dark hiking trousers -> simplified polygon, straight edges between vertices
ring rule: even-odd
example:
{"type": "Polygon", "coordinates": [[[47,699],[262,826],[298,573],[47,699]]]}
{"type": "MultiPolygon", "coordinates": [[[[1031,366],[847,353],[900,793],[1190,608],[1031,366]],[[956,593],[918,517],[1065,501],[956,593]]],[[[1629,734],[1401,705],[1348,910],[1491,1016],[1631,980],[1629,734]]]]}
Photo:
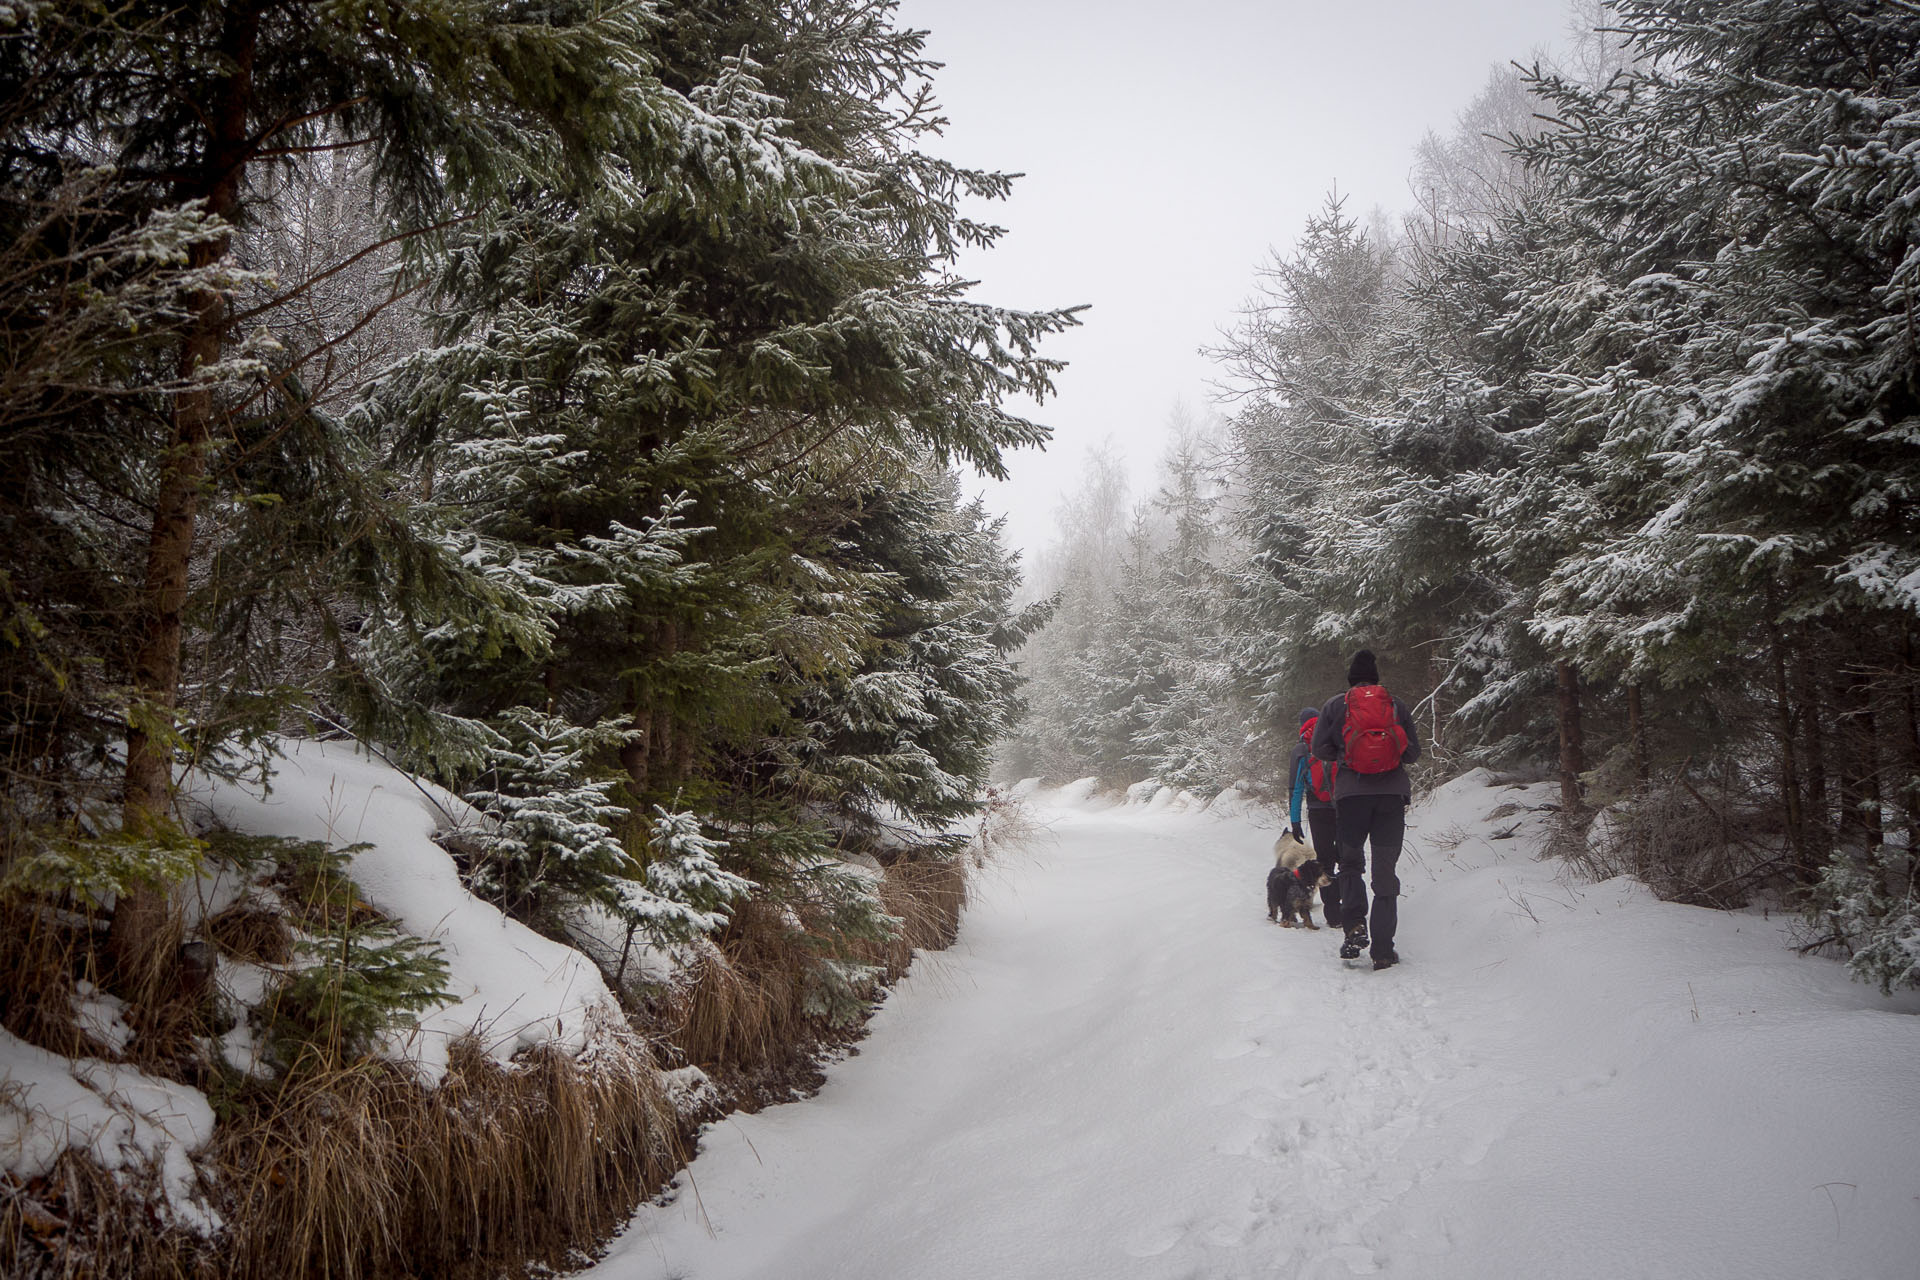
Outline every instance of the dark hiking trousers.
{"type": "Polygon", "coordinates": [[[1315,856],[1333,882],[1321,889],[1323,916],[1330,927],[1336,927],[1341,919],[1338,840],[1336,833],[1336,813],[1333,807],[1307,806],[1305,810],[1310,837],[1315,856]]]}
{"type": "Polygon", "coordinates": [[[1392,955],[1400,886],[1396,867],[1404,841],[1406,800],[1398,795],[1357,795],[1336,801],[1341,893],[1340,920],[1343,926],[1369,920],[1370,953],[1377,959],[1392,955]],[[1363,881],[1370,850],[1372,901],[1370,922],[1368,914],[1368,887],[1363,881]]]}

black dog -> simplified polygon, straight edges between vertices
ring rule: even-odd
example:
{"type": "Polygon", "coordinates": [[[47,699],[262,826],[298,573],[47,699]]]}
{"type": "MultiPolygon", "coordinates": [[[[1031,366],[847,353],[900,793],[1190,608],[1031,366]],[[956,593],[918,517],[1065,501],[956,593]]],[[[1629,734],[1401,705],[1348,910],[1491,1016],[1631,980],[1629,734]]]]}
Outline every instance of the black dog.
{"type": "Polygon", "coordinates": [[[1296,867],[1275,866],[1267,876],[1268,916],[1273,920],[1279,914],[1279,923],[1284,927],[1298,927],[1318,931],[1313,919],[1313,911],[1320,889],[1331,883],[1317,860],[1311,859],[1296,867]]]}

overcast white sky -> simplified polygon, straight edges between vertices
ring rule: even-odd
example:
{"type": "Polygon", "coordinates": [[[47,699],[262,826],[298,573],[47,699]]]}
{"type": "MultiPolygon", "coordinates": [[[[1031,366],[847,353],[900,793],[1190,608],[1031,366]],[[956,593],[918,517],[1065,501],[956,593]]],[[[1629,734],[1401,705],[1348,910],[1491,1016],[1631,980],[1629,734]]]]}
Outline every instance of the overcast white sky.
{"type": "Polygon", "coordinates": [[[1010,230],[997,248],[963,263],[981,301],[1028,308],[1091,304],[1081,328],[1048,344],[1049,353],[1070,361],[1054,399],[1030,414],[1055,429],[1049,450],[1014,455],[1008,484],[971,481],[1008,520],[1008,541],[1032,555],[1052,540],[1058,499],[1078,486],[1087,451],[1110,435],[1128,462],[1137,495],[1151,480],[1175,403],[1206,411],[1213,368],[1197,351],[1233,321],[1270,249],[1288,250],[1307,217],[1337,183],[1354,215],[1406,209],[1413,147],[1428,128],[1444,132],[1483,85],[1492,66],[1561,43],[1568,27],[1564,0],[1161,0],[901,0],[901,23],[929,30],[928,52],[946,65],[935,81],[952,126],[934,150],[959,163],[1025,174],[1011,200],[991,208],[993,219],[1010,230]]]}

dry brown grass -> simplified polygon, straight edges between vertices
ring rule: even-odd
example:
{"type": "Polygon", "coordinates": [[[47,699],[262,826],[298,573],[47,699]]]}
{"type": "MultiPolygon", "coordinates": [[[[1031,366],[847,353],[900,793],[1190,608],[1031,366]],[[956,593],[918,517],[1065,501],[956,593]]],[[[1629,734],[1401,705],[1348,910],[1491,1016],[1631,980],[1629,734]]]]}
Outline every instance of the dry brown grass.
{"type": "Polygon", "coordinates": [[[212,1280],[223,1273],[210,1245],[186,1231],[161,1224],[142,1198],[127,1193],[117,1178],[73,1151],[60,1156],[46,1176],[24,1181],[0,1174],[0,1273],[15,1280],[212,1280]]]}
{"type": "Polygon", "coordinates": [[[783,1067],[812,1040],[799,1009],[807,972],[816,961],[814,952],[777,906],[751,900],[739,907],[728,927],[716,942],[701,942],[691,979],[670,996],[667,1038],[689,1061],[717,1076],[783,1067]]]}
{"type": "Polygon", "coordinates": [[[202,927],[206,938],[224,954],[250,963],[276,965],[285,964],[293,958],[293,934],[283,914],[256,903],[241,901],[207,919],[202,927]]]}
{"type": "MultiPolygon", "coordinates": [[[[32,1186],[0,1180],[0,1273],[25,1277],[114,1276],[171,1280],[215,1274],[240,1280],[395,1280],[402,1276],[471,1280],[573,1263],[682,1166],[687,1147],[648,1044],[623,1024],[599,1027],[596,1050],[580,1060],[554,1049],[531,1052],[504,1068],[471,1044],[456,1045],[450,1071],[438,1089],[425,1090],[399,1069],[379,1064],[300,1072],[277,1083],[215,1089],[221,1120],[204,1163],[228,1229],[215,1248],[164,1225],[110,1176],[73,1157],[32,1186]]],[[[859,1033],[806,1010],[810,983],[827,957],[875,967],[892,981],[916,952],[952,945],[966,900],[967,858],[900,858],[887,867],[878,893],[886,911],[902,921],[899,936],[885,942],[836,935],[825,910],[747,902],[721,936],[703,945],[693,980],[667,999],[668,1039],[684,1060],[706,1068],[734,1104],[749,1107],[818,1083],[819,1049],[859,1033]]],[[[96,1051],[74,1025],[70,996],[75,979],[96,974],[98,938],[85,921],[13,901],[0,903],[1,1022],[36,1043],[76,1055],[96,1051]]],[[[136,1015],[135,1061],[161,1075],[207,1084],[172,1054],[204,1030],[184,1003],[162,992],[136,1015]]],[[[290,954],[288,924],[268,910],[237,906],[205,922],[205,940],[229,956],[275,964],[290,954]]]]}
{"type": "Polygon", "coordinates": [[[857,1037],[859,1024],[836,1024],[807,1007],[819,965],[830,957],[874,967],[888,983],[905,973],[915,951],[944,949],[955,940],[966,898],[968,860],[961,858],[898,859],[886,867],[878,894],[886,912],[902,921],[897,937],[881,940],[835,934],[826,913],[759,902],[745,903],[719,938],[702,944],[689,980],[668,995],[661,1017],[664,1038],[688,1062],[703,1067],[732,1105],[751,1108],[817,1085],[821,1078],[814,1064],[824,1046],[857,1037]]]}
{"type": "Polygon", "coordinates": [[[887,912],[903,921],[899,936],[876,950],[869,961],[883,966],[888,981],[893,981],[906,971],[914,951],[943,951],[956,941],[968,892],[966,859],[951,857],[925,860],[899,859],[885,867],[880,896],[887,912]]]}
{"type": "Polygon", "coordinates": [[[288,1080],[268,1105],[218,1130],[216,1151],[233,1229],[226,1274],[238,1278],[384,1280],[388,1277],[477,1277],[518,1272],[531,1262],[562,1266],[582,1245],[602,1237],[682,1163],[675,1121],[647,1045],[622,1027],[601,1027],[599,1049],[579,1061],[558,1049],[535,1050],[504,1069],[471,1044],[456,1045],[450,1072],[440,1087],[428,1092],[390,1069],[365,1067],[288,1080]]]}
{"type": "Polygon", "coordinates": [[[455,1045],[451,1069],[439,1089],[425,1090],[396,1069],[379,1064],[297,1076],[270,1088],[228,1096],[206,1161],[229,1230],[212,1245],[164,1224],[148,1207],[154,1191],[128,1187],[76,1155],[64,1156],[49,1177],[24,1183],[0,1176],[0,1274],[25,1278],[104,1277],[163,1280],[219,1276],[236,1280],[399,1280],[402,1276],[472,1280],[576,1263],[684,1163],[684,1146],[648,1046],[621,1024],[601,1026],[593,1049],[579,1060],[554,1047],[533,1051],[503,1068],[470,1043],[455,1045]]]}
{"type": "Polygon", "coordinates": [[[76,980],[84,978],[97,980],[94,932],[83,918],[72,918],[28,898],[0,897],[0,976],[0,1025],[29,1042],[71,1058],[98,1052],[76,1023],[72,1002],[76,980]]]}

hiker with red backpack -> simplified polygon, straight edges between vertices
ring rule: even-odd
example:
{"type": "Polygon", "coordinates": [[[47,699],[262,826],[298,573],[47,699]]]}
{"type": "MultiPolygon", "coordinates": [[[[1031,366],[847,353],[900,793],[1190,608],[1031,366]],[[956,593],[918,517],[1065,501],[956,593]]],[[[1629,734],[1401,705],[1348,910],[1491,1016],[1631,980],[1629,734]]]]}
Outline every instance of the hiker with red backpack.
{"type": "Polygon", "coordinates": [[[1354,655],[1348,670],[1349,691],[1331,698],[1319,712],[1309,748],[1315,759],[1339,765],[1333,788],[1340,902],[1338,917],[1346,933],[1339,954],[1343,960],[1353,960],[1366,950],[1377,971],[1399,962],[1394,946],[1399,888],[1396,865],[1404,843],[1405,811],[1411,799],[1411,783],[1404,766],[1419,759],[1420,745],[1414,723],[1406,709],[1381,686],[1375,656],[1365,648],[1354,655]],[[1371,932],[1369,928],[1368,889],[1364,880],[1371,852],[1371,932]]]}
{"type": "Polygon", "coordinates": [[[1320,889],[1324,917],[1329,927],[1337,927],[1341,922],[1334,798],[1333,789],[1338,766],[1310,755],[1310,743],[1319,715],[1317,708],[1307,707],[1300,711],[1298,740],[1292,750],[1289,761],[1291,834],[1296,841],[1306,843],[1307,837],[1302,830],[1303,803],[1315,858],[1329,877],[1329,883],[1320,889]]]}

